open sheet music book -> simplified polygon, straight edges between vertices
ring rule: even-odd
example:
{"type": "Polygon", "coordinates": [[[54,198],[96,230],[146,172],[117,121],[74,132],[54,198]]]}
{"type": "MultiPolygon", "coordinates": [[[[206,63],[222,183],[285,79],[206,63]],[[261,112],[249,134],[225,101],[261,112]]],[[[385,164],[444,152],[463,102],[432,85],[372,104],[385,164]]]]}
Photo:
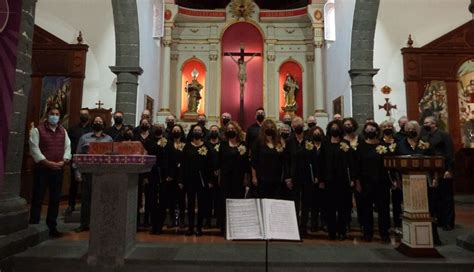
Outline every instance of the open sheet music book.
{"type": "Polygon", "coordinates": [[[290,240],[299,241],[300,239],[295,207],[293,201],[270,199],[226,199],[226,209],[227,213],[226,218],[226,239],[231,240],[290,240]]]}

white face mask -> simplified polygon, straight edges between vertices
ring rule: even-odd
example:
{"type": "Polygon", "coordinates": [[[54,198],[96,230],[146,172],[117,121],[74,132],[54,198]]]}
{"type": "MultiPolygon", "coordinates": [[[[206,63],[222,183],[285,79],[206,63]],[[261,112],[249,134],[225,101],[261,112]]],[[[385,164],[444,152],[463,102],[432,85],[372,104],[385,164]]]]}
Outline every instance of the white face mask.
{"type": "Polygon", "coordinates": [[[48,122],[52,125],[57,125],[59,122],[59,116],[53,115],[48,115],[48,122]]]}

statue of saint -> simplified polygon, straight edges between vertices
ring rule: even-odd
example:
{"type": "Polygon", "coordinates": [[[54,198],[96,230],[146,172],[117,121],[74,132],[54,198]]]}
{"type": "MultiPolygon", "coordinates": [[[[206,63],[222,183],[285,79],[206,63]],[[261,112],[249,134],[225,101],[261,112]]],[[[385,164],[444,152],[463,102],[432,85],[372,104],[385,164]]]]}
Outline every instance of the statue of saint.
{"type": "Polygon", "coordinates": [[[197,113],[198,108],[202,97],[200,93],[201,89],[203,89],[203,85],[198,82],[197,78],[199,74],[195,68],[192,73],[193,80],[192,81],[190,85],[187,80],[186,83],[185,92],[187,93],[188,101],[188,108],[187,112],[190,113],[197,113]]]}
{"type": "Polygon", "coordinates": [[[293,77],[291,74],[287,74],[283,89],[285,93],[285,107],[284,105],[285,112],[295,112],[297,108],[296,97],[299,87],[297,82],[293,77]]]}

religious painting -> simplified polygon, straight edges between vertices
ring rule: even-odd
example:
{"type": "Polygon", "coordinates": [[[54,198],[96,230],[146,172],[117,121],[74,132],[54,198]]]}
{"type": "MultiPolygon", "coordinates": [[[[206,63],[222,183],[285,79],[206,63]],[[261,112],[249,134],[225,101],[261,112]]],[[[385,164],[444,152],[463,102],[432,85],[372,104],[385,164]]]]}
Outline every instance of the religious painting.
{"type": "Polygon", "coordinates": [[[59,109],[63,126],[68,127],[70,98],[71,92],[71,80],[69,77],[55,76],[45,76],[43,78],[41,94],[40,109],[40,118],[46,117],[47,108],[50,106],[53,106],[59,109]]]}
{"type": "Polygon", "coordinates": [[[461,127],[462,143],[467,147],[474,147],[474,60],[469,60],[464,63],[460,67],[457,74],[458,80],[458,94],[460,123],[461,127]]]}
{"type": "Polygon", "coordinates": [[[341,114],[339,115],[344,116],[343,101],[343,96],[340,96],[333,100],[333,115],[337,114],[341,114]]]}
{"type": "Polygon", "coordinates": [[[153,116],[154,110],[154,99],[147,95],[145,95],[144,100],[144,109],[149,110],[150,112],[150,116],[154,117],[153,116]]]}
{"type": "Polygon", "coordinates": [[[438,121],[438,128],[444,131],[448,131],[449,127],[448,122],[448,118],[447,89],[445,81],[439,81],[433,80],[425,85],[425,90],[423,96],[419,102],[418,105],[420,113],[420,123],[423,123],[425,117],[430,116],[435,116],[438,121]]]}

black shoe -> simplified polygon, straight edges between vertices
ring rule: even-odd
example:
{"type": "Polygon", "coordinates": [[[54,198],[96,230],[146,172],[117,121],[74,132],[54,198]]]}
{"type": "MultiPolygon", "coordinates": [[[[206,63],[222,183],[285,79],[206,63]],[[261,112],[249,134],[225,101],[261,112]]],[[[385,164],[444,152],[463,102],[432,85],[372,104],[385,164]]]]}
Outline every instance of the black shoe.
{"type": "Polygon", "coordinates": [[[434,245],[439,246],[443,245],[442,244],[441,240],[438,238],[436,239],[434,239],[434,245]]]}
{"type": "Polygon", "coordinates": [[[203,235],[202,231],[199,227],[195,232],[195,236],[197,236],[198,237],[203,235]]]}
{"type": "Polygon", "coordinates": [[[452,231],[454,228],[452,226],[446,225],[445,226],[444,225],[442,229],[444,230],[442,231],[452,231]]]}
{"type": "Polygon", "coordinates": [[[151,235],[158,235],[162,234],[162,230],[158,229],[152,229],[150,232],[151,235]]]}
{"type": "Polygon", "coordinates": [[[189,229],[185,232],[185,236],[192,236],[194,234],[194,230],[193,229],[189,229]]]}
{"type": "Polygon", "coordinates": [[[387,244],[391,243],[390,237],[388,236],[381,236],[381,239],[382,243],[387,244]]]}
{"type": "Polygon", "coordinates": [[[363,241],[367,242],[371,242],[373,238],[373,237],[369,235],[364,235],[362,239],[363,239],[363,241]]]}
{"type": "Polygon", "coordinates": [[[52,238],[61,238],[63,235],[64,234],[60,232],[56,229],[51,229],[49,232],[49,236],[52,238]]]}
{"type": "Polygon", "coordinates": [[[345,234],[339,234],[338,239],[340,240],[338,241],[343,241],[347,239],[347,235],[345,234]]]}
{"type": "Polygon", "coordinates": [[[74,231],[77,233],[88,231],[89,231],[89,227],[79,226],[81,227],[76,228],[74,231]]]}
{"type": "Polygon", "coordinates": [[[65,215],[71,215],[73,211],[74,212],[75,211],[75,207],[71,206],[68,206],[68,207],[64,212],[65,215]]]}
{"type": "Polygon", "coordinates": [[[332,241],[336,240],[336,235],[330,235],[332,234],[328,235],[328,239],[332,241]]]}

